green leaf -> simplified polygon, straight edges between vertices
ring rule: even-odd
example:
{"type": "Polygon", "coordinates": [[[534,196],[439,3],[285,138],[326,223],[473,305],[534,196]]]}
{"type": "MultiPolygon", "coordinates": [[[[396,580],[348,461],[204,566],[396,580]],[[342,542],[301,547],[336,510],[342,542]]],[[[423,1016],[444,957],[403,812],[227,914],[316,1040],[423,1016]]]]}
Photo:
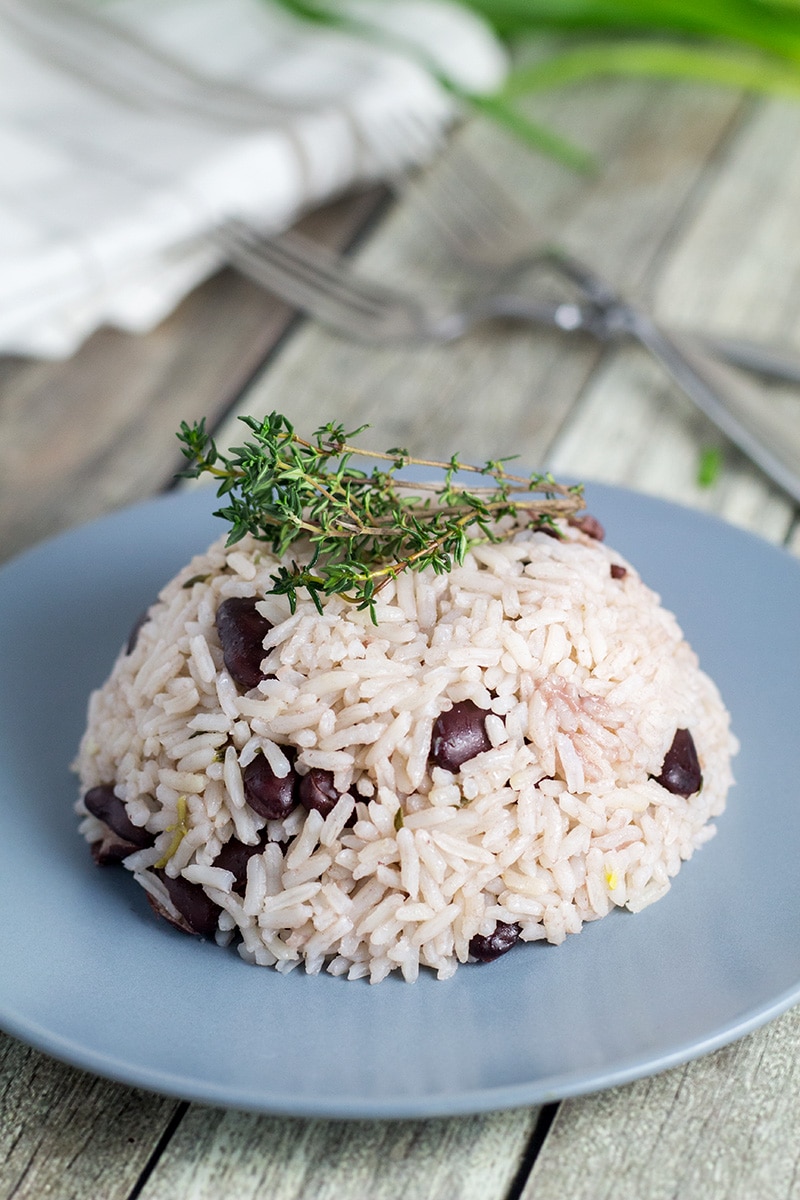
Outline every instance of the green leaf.
{"type": "Polygon", "coordinates": [[[480,112],[533,149],[583,173],[594,169],[592,154],[519,110],[517,102],[521,96],[602,76],[693,79],[718,85],[796,98],[800,92],[800,0],[461,0],[461,4],[481,16],[496,34],[512,43],[548,39],[558,32],[571,40],[533,66],[514,69],[505,87],[487,96],[468,93],[415,43],[370,21],[369,4],[366,0],[356,9],[343,8],[332,0],[269,0],[281,5],[299,19],[325,25],[393,49],[419,63],[468,110],[480,112]]]}
{"type": "MultiPolygon", "coordinates": [[[[557,514],[567,515],[584,507],[581,491],[552,482],[508,474],[498,461],[475,467],[458,459],[424,464],[440,471],[444,483],[409,487],[394,477],[397,449],[381,453],[352,445],[341,426],[327,426],[310,442],[296,435],[286,418],[274,413],[260,422],[244,419],[254,438],[227,455],[216,452],[213,465],[201,457],[196,473],[210,472],[217,481],[217,494],[229,502],[216,513],[230,524],[229,546],[249,535],[269,543],[274,553],[283,560],[272,579],[275,593],[285,595],[294,612],[299,590],[305,590],[320,612],[325,595],[339,594],[377,618],[376,598],[381,588],[402,571],[430,567],[436,572],[449,571],[476,540],[496,540],[503,535],[492,526],[500,516],[512,516],[535,527],[557,514]],[[488,490],[467,489],[448,482],[454,470],[482,477],[488,490]],[[366,471],[350,463],[354,459],[371,459],[389,469],[366,471]],[[290,551],[301,561],[285,562],[290,551]]],[[[177,436],[184,443],[203,432],[182,427],[177,436]]],[[[403,462],[420,464],[424,461],[405,455],[403,462]]]]}
{"type": "Polygon", "coordinates": [[[697,485],[702,488],[710,488],[716,483],[720,474],[723,462],[723,455],[719,447],[707,447],[701,453],[697,473],[697,485]]]}
{"type": "Polygon", "coordinates": [[[519,68],[508,77],[503,94],[511,99],[545,89],[572,85],[585,79],[602,76],[628,76],[691,79],[706,83],[783,95],[794,98],[800,97],[800,72],[784,63],[753,52],[710,49],[685,43],[671,44],[637,40],[594,44],[565,50],[533,66],[519,68]]]}

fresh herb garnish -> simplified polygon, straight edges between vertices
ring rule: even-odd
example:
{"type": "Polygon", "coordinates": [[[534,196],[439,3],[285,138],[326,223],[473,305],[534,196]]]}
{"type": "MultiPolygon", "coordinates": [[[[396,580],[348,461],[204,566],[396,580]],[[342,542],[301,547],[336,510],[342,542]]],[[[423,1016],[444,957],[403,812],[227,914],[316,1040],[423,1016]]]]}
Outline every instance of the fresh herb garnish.
{"type": "Polygon", "coordinates": [[[218,481],[217,495],[228,500],[215,514],[230,522],[229,546],[248,534],[269,543],[274,553],[282,559],[298,541],[303,546],[302,561],[280,566],[273,577],[273,593],[286,595],[294,612],[299,590],[306,591],[320,612],[324,597],[336,594],[368,610],[376,621],[375,597],[386,583],[407,569],[432,568],[437,574],[449,571],[476,541],[498,542],[506,535],[496,524],[508,516],[533,528],[552,527],[557,517],[568,517],[584,508],[582,487],[559,484],[549,474],[513,475],[504,468],[508,459],[487,461],[482,467],[463,463],[456,456],[445,462],[415,458],[399,447],[383,452],[362,449],[352,442],[367,426],[347,432],[341,424],[329,423],[317,430],[309,441],[298,436],[287,418],[275,412],[262,420],[241,417],[253,439],[222,455],[203,421],[190,425],[183,422],[178,436],[189,464],[182,474],[191,478],[208,474],[218,481]],[[404,481],[396,474],[407,465],[425,466],[442,473],[441,482],[421,483],[404,481]],[[456,475],[473,474],[487,483],[468,488],[456,475]],[[353,459],[371,460],[375,464],[370,471],[355,466],[353,459]]]}
{"type": "Polygon", "coordinates": [[[700,456],[697,473],[697,485],[702,488],[710,488],[717,482],[722,468],[722,453],[719,447],[714,446],[703,449],[700,456]]]}

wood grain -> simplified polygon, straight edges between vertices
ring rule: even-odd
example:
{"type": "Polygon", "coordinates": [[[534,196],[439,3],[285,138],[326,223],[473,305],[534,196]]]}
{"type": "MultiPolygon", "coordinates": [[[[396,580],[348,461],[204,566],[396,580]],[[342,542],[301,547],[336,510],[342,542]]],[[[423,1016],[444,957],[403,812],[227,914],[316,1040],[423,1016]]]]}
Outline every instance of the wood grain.
{"type": "Polygon", "coordinates": [[[712,425],[665,378],[660,368],[640,349],[632,347],[610,354],[602,369],[597,372],[551,448],[547,463],[557,475],[621,484],[714,513],[775,542],[785,542],[794,521],[794,506],[734,449],[727,445],[712,425]],[[710,446],[722,449],[721,470],[712,487],[703,487],[698,481],[701,452],[710,446]]]}
{"type": "MultiPolygon", "coordinates": [[[[354,425],[369,421],[375,445],[478,458],[516,452],[526,464],[628,484],[712,510],[800,550],[794,509],[727,446],[720,480],[708,491],[696,485],[698,453],[717,436],[640,351],[507,326],[486,327],[457,345],[386,350],[346,343],[309,322],[292,323],[289,311],[228,272],[195,293],[160,329],[141,339],[102,331],[68,364],[0,363],[0,554],[5,556],[41,536],[167,485],[177,462],[173,433],[180,419],[279,409],[306,430],[334,416],[354,425]]],[[[490,127],[477,122],[462,132],[466,143],[504,181],[545,239],[556,237],[671,320],[774,336],[797,337],[796,280],[800,258],[791,238],[800,192],[798,108],[752,103],[710,88],[609,82],[537,101],[535,113],[597,151],[603,169],[586,179],[528,154],[490,127]]],[[[175,1103],[84,1075],[5,1038],[2,1047],[3,1124],[0,1139],[0,1200],[53,1196],[60,1200],[198,1200],[424,1196],[436,1200],[507,1199],[535,1128],[536,1110],[445,1120],[335,1124],[190,1107],[172,1131],[175,1103]]],[[[563,1105],[524,1193],[526,1200],[674,1197],[779,1198],[800,1195],[796,1181],[798,1013],[791,1013],[736,1046],[652,1080],[563,1105]]],[[[356,257],[361,270],[420,290],[452,295],[467,282],[411,194],[377,223],[356,257]]],[[[336,242],[363,224],[366,212],[346,208],[343,227],[324,216],[318,231],[336,242]]],[[[793,392],[779,396],[777,423],[792,421],[793,392]]],[[[222,440],[239,439],[241,430],[232,418],[223,425],[222,440]]]]}
{"type": "MultiPolygon", "coordinates": [[[[357,424],[368,420],[375,446],[395,445],[447,457],[455,450],[474,460],[515,451],[527,465],[539,465],[602,355],[598,346],[584,339],[510,326],[481,328],[456,345],[377,348],[346,342],[310,322],[245,393],[239,410],[259,416],[277,407],[304,429],[335,416],[357,424]]],[[[543,240],[557,239],[631,289],[643,289],[661,260],[663,248],[694,196],[742,109],[736,97],[709,89],[595,86],[550,101],[548,112],[562,129],[590,141],[605,167],[589,180],[526,153],[491,127],[477,122],[463,133],[468,150],[505,182],[543,240]]],[[[427,298],[454,293],[467,282],[413,192],[382,224],[356,257],[361,270],[376,278],[395,281],[427,298]]]]}
{"type": "Polygon", "coordinates": [[[653,1078],[562,1105],[520,1200],[673,1200],[698,1197],[721,1200],[794,1200],[800,1193],[800,1010],[795,1009],[756,1033],[709,1056],[653,1078]]]}
{"type": "MultiPolygon", "coordinates": [[[[0,359],[0,557],[4,558],[52,533],[156,492],[168,484],[182,462],[174,434],[181,422],[224,413],[296,318],[287,306],[231,271],[224,271],[195,291],[152,333],[139,337],[105,329],[98,332],[66,363],[0,359]]],[[[304,231],[334,246],[346,245],[384,202],[384,193],[377,189],[314,213],[304,224],[304,231]]]]}
{"type": "Polygon", "coordinates": [[[518,1169],[536,1121],[536,1109],[458,1119],[396,1122],[363,1122],[302,1121],[207,1109],[193,1106],[141,1194],[140,1200],[217,1200],[228,1196],[243,1200],[341,1200],[394,1200],[403,1196],[440,1200],[503,1200],[518,1169]]]}
{"type": "Polygon", "coordinates": [[[778,101],[754,103],[733,138],[729,139],[704,183],[702,201],[686,218],[673,242],[654,296],[659,314],[673,323],[783,341],[800,347],[800,300],[796,221],[800,191],[800,112],[797,105],[778,101]]]}
{"type": "Polygon", "coordinates": [[[92,1076],[52,1060],[0,1033],[0,1197],[6,1200],[37,1200],[48,1196],[58,1200],[127,1200],[155,1146],[179,1103],[92,1076]]]}

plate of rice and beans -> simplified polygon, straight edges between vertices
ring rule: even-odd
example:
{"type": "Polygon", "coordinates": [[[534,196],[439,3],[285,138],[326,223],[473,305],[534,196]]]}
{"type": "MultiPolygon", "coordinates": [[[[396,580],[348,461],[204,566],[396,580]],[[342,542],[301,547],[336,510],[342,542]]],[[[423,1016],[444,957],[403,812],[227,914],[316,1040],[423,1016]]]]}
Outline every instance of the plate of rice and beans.
{"type": "Polygon", "coordinates": [[[169,1094],[263,1111],[335,1116],[425,1116],[527,1104],[602,1088],[679,1063],[743,1035],[800,997],[797,780],[800,568],[787,554],[712,517],[612,487],[588,485],[585,511],[533,526],[504,515],[503,536],[470,543],[454,563],[396,572],[360,605],[342,590],[319,595],[274,588],[281,557],[249,531],[229,543],[204,487],[120,512],[33,549],[1,571],[5,836],[0,850],[3,921],[2,1027],[48,1052],[91,1070],[169,1094]]]}

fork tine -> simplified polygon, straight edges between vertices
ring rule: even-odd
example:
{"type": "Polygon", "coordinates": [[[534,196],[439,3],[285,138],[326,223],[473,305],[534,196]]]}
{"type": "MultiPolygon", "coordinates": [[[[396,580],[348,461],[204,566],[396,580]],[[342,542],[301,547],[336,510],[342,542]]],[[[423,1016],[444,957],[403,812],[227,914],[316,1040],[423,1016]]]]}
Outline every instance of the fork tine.
{"type": "Polygon", "coordinates": [[[453,145],[429,174],[422,196],[423,202],[458,256],[473,265],[497,269],[510,265],[524,249],[529,251],[536,240],[529,218],[487,170],[474,160],[460,142],[453,145]]]}
{"type": "Polygon", "coordinates": [[[295,278],[319,292],[368,315],[383,306],[389,298],[395,299],[394,294],[367,279],[357,278],[344,259],[309,241],[296,234],[286,234],[272,238],[262,238],[244,222],[231,219],[224,223],[222,235],[228,245],[235,241],[244,250],[263,259],[276,267],[291,272],[295,278]]]}
{"type": "Polygon", "coordinates": [[[417,111],[399,110],[387,116],[378,133],[362,128],[360,134],[373,159],[380,177],[401,191],[408,180],[409,170],[433,159],[435,155],[444,150],[448,137],[441,113],[432,110],[424,113],[417,111]]]}
{"type": "Polygon", "coordinates": [[[233,265],[295,306],[309,313],[348,336],[362,341],[385,342],[406,340],[420,332],[423,314],[412,299],[369,280],[357,277],[346,261],[295,234],[263,239],[245,224],[229,219],[218,229],[214,238],[233,265]]]}

